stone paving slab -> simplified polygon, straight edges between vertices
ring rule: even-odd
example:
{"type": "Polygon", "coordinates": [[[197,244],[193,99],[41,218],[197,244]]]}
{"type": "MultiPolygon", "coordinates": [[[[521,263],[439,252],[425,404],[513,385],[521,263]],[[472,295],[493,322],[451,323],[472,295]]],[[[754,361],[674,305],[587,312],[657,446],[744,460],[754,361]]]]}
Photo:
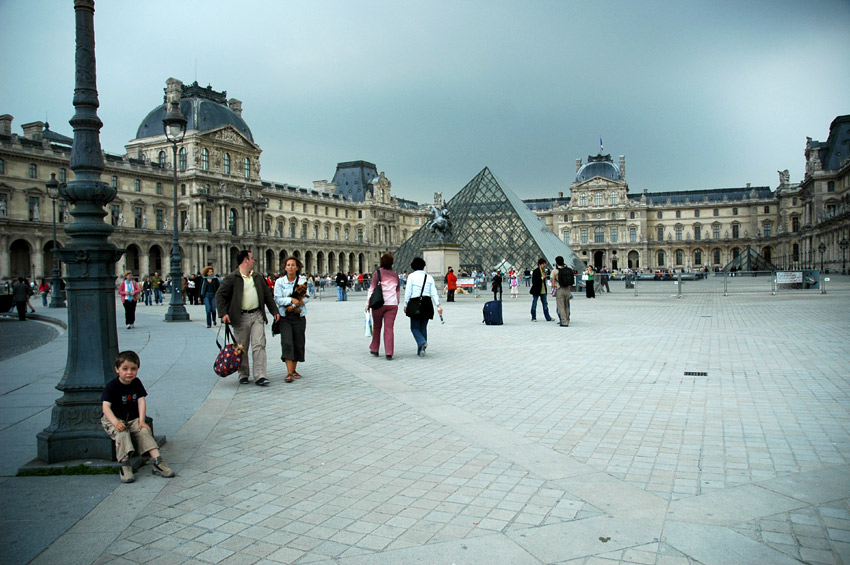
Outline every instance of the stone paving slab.
{"type": "MultiPolygon", "coordinates": [[[[103,501],[42,553],[35,563],[55,563],[62,555],[75,555],[81,563],[653,563],[848,562],[850,537],[848,462],[850,451],[850,390],[846,368],[850,353],[850,280],[834,276],[830,294],[687,295],[681,299],[616,292],[574,301],[570,328],[530,320],[528,296],[504,300],[506,325],[490,328],[480,323],[484,298],[462,297],[446,307],[445,324],[430,324],[428,356],[419,358],[403,317],[397,318],[395,360],[369,357],[361,330],[365,295],[344,302],[315,301],[308,320],[307,361],[298,368],[305,378],[285,385],[276,342],[269,337],[271,386],[263,388],[222,379],[191,387],[177,385],[189,368],[209,365],[207,348],[188,345],[210,334],[195,323],[183,325],[179,361],[157,360],[150,403],[173,409],[190,393],[198,405],[171,431],[164,452],[179,474],[169,481],[143,474],[133,485],[116,485],[103,501]],[[130,497],[139,501],[128,510],[111,512],[130,497]]],[[[166,343],[175,324],[151,333],[166,343]]]]}

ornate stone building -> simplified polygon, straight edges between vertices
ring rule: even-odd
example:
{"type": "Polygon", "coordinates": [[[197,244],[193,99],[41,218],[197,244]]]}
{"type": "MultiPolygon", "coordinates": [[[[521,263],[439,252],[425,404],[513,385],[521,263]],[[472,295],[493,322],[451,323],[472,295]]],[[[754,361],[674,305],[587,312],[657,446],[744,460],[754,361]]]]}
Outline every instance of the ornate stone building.
{"type": "MultiPolygon", "coordinates": [[[[172,147],[165,138],[162,123],[168,103],[177,101],[189,124],[178,154],[178,225],[184,272],[196,272],[211,264],[220,274],[233,268],[237,251],[244,247],[253,250],[259,269],[265,272],[281,271],[283,259],[291,253],[303,259],[306,272],[367,271],[376,266],[381,253],[397,248],[425,219],[428,213],[416,203],[391,196],[391,182],[372,164],[360,161],[364,170],[373,171],[356,199],[343,196],[336,182],[316,181],[308,188],[264,180],[260,176],[261,151],[242,115],[242,103],[223,92],[168,79],[163,102],[146,116],[122,156],[105,153],[103,180],[118,188],[118,195],[108,208],[106,220],[116,228],[111,237],[115,245],[126,250],[115,269],[132,271],[138,275],[168,271],[173,225],[173,178],[172,147]]],[[[68,165],[72,140],[51,131],[46,123],[34,122],[22,125],[24,136],[12,134],[12,115],[0,115],[0,277],[25,276],[36,278],[49,275],[52,268],[52,211],[45,184],[53,172],[62,183],[72,174],[68,165]]],[[[72,220],[63,202],[58,202],[58,246],[68,241],[61,227],[72,220]]]]}
{"type": "Polygon", "coordinates": [[[689,191],[630,193],[626,178],[625,158],[621,155],[616,165],[609,155],[590,156],[585,164],[577,159],[575,180],[570,187],[570,196],[525,201],[578,255],[585,263],[617,269],[721,269],[749,247],[780,268],[820,267],[820,244],[824,244],[824,268],[840,271],[846,268],[844,254],[850,234],[850,116],[840,116],[832,122],[828,142],[806,141],[806,175],[801,183],[791,184],[787,170],[779,172],[779,183],[776,189],[750,186],[689,191]]]}

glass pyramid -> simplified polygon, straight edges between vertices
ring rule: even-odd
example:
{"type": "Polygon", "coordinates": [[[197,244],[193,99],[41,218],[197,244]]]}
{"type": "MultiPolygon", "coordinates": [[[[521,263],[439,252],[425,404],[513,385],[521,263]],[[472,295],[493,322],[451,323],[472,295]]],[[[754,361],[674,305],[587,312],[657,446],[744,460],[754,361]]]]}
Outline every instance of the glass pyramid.
{"type": "Polygon", "coordinates": [[[737,271],[771,271],[776,272],[778,269],[769,261],[765,257],[754,250],[749,245],[745,250],[729,263],[720,270],[723,272],[730,272],[733,268],[737,271]]]}
{"type": "MultiPolygon", "coordinates": [[[[460,245],[460,270],[471,273],[472,269],[489,271],[495,269],[506,271],[511,267],[520,271],[535,268],[539,258],[543,257],[553,267],[557,255],[563,256],[566,264],[579,271],[584,268],[584,264],[566,244],[514,193],[486,167],[446,204],[450,213],[455,243],[460,245]]],[[[423,226],[400,246],[395,255],[395,269],[399,271],[410,271],[410,263],[414,257],[423,257],[422,248],[428,246],[432,237],[428,229],[423,226]]]]}

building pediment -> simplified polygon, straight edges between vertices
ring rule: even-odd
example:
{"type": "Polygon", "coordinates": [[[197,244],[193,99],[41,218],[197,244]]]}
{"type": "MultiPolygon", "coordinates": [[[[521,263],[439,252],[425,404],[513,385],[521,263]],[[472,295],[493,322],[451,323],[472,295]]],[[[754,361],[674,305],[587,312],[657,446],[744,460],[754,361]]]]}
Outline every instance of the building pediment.
{"type": "Polygon", "coordinates": [[[239,147],[255,151],[260,151],[259,146],[254,143],[243,134],[231,125],[227,125],[205,132],[199,136],[202,139],[209,140],[214,142],[227,144],[233,147],[239,147]]]}
{"type": "Polygon", "coordinates": [[[611,188],[620,188],[624,183],[612,180],[601,176],[598,176],[576,184],[571,187],[571,191],[582,190],[582,189],[589,190],[611,188]]]}

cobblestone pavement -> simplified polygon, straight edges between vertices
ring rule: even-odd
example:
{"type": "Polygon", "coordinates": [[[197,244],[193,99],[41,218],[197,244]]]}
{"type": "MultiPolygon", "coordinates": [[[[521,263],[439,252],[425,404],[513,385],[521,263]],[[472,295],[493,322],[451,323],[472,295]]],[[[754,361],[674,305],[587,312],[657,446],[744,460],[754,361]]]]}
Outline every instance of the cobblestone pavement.
{"type": "MultiPolygon", "coordinates": [[[[419,358],[404,317],[397,318],[395,359],[369,356],[363,332],[364,294],[342,304],[328,299],[310,305],[306,362],[298,367],[304,378],[285,385],[278,343],[269,336],[271,386],[238,385],[233,377],[218,381],[198,410],[171,438],[163,451],[179,475],[168,482],[142,471],[136,484],[122,485],[40,555],[35,563],[55,563],[71,554],[84,563],[661,563],[850,563],[850,345],[850,280],[838,278],[829,294],[691,294],[678,299],[662,294],[635,297],[619,285],[591,301],[578,294],[572,303],[571,327],[530,320],[528,295],[504,299],[505,326],[481,324],[482,298],[463,296],[446,306],[445,323],[431,322],[427,357],[419,358]]],[[[212,359],[198,359],[204,371],[212,359]]],[[[203,318],[193,310],[193,325],[203,318]]]]}

